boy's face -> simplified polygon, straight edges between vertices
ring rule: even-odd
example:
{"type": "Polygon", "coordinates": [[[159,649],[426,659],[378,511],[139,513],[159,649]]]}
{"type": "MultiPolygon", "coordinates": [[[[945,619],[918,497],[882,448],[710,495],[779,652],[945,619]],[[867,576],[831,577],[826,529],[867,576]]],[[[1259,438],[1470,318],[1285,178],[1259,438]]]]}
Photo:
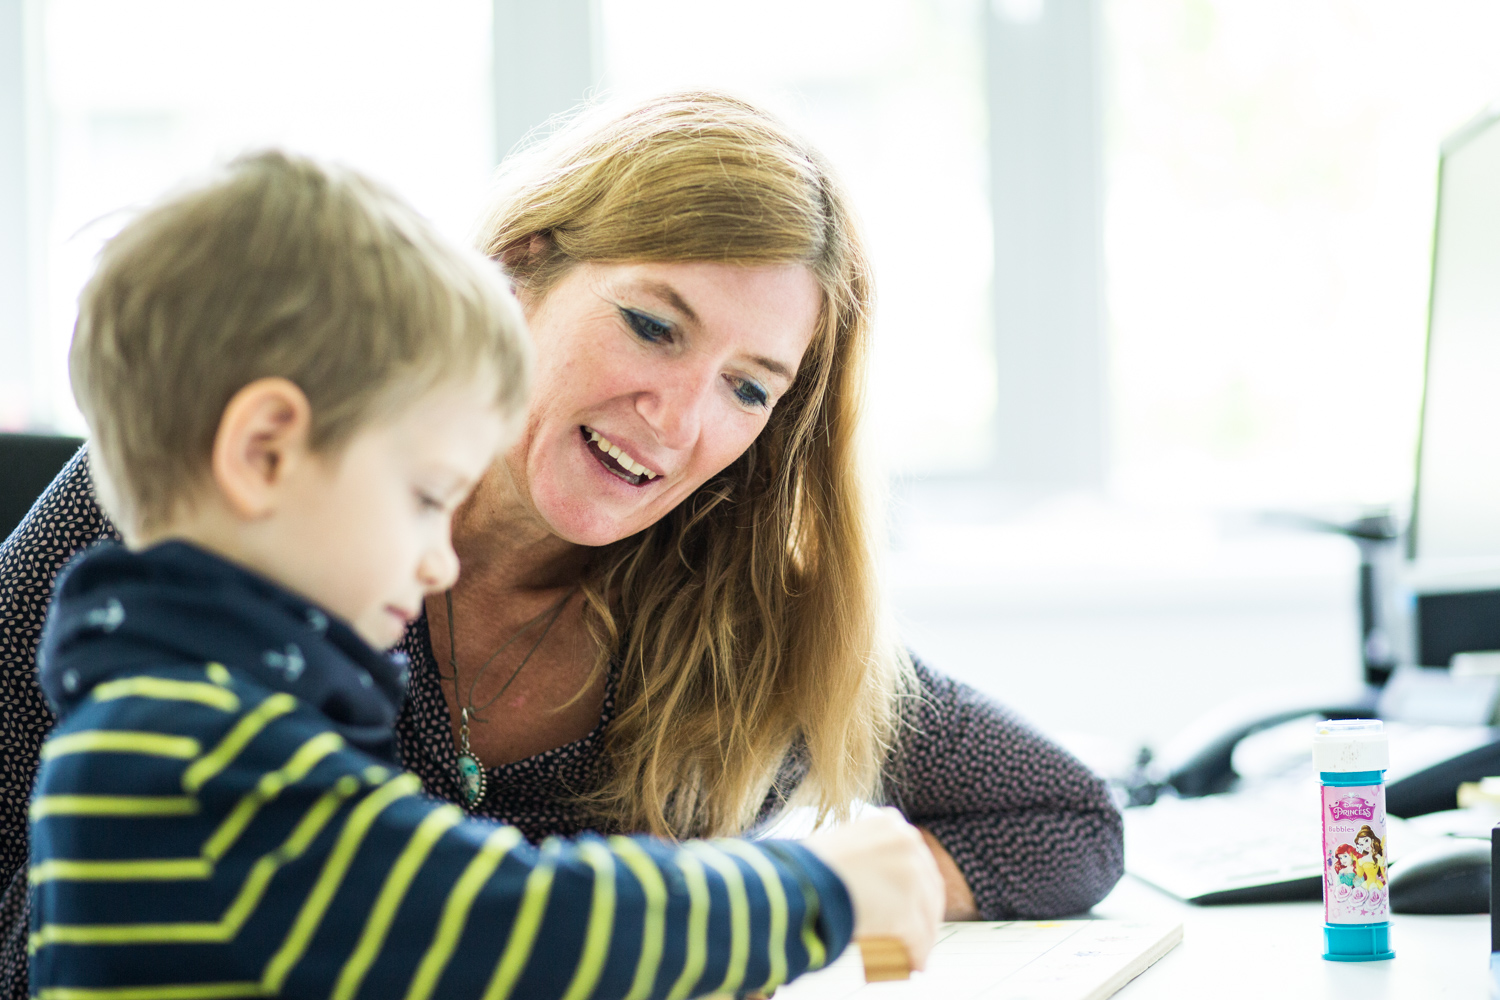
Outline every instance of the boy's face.
{"type": "Polygon", "coordinates": [[[451,587],[458,574],[458,562],[451,545],[450,528],[453,513],[504,444],[506,425],[494,407],[494,394],[486,379],[472,384],[441,387],[388,421],[360,430],[343,448],[325,457],[312,456],[288,476],[274,516],[262,534],[256,560],[264,572],[347,621],[371,646],[383,649],[399,641],[409,621],[421,614],[425,595],[451,587]]]}

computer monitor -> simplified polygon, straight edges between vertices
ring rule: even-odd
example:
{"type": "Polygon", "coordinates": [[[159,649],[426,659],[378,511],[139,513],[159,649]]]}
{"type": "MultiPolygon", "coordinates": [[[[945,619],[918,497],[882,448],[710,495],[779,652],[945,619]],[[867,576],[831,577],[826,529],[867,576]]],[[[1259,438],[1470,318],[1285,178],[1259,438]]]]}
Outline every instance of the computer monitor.
{"type": "Polygon", "coordinates": [[[1425,383],[1418,454],[1417,484],[1409,544],[1412,559],[1433,560],[1500,559],[1500,107],[1496,107],[1448,139],[1442,148],[1433,259],[1425,383]]]}
{"type": "Polygon", "coordinates": [[[1442,146],[1433,255],[1424,392],[1419,437],[1416,486],[1408,538],[1407,584],[1415,599],[1412,659],[1423,666],[1447,666],[1456,652],[1500,650],[1500,104],[1452,135],[1442,146]]]}

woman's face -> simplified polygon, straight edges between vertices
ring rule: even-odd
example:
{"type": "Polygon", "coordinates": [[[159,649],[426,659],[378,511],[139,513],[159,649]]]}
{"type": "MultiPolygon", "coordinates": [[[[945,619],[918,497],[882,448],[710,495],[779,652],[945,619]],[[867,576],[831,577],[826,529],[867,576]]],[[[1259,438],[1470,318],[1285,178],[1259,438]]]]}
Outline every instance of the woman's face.
{"type": "Polygon", "coordinates": [[[775,404],[791,386],[818,320],[822,293],[809,269],[799,265],[751,267],[709,263],[579,264],[540,301],[525,303],[537,357],[536,377],[525,429],[505,460],[519,491],[555,535],[579,545],[602,546],[633,534],[656,522],[744,452],[763,429],[775,404]]]}
{"type": "Polygon", "coordinates": [[[1373,844],[1372,839],[1368,836],[1361,836],[1356,840],[1355,845],[1358,850],[1365,854],[1369,854],[1373,844]]]}

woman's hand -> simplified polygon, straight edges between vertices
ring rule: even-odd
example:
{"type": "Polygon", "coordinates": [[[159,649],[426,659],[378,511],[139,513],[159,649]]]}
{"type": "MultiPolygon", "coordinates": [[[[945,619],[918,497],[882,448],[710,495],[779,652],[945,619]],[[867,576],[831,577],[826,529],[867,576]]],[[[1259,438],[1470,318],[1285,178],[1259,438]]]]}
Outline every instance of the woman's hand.
{"type": "Polygon", "coordinates": [[[935,860],[917,828],[907,823],[897,810],[885,807],[865,817],[809,837],[803,844],[838,875],[845,885],[854,909],[854,937],[896,937],[905,944],[915,970],[924,968],[944,912],[945,888],[935,860]]]}
{"type": "Polygon", "coordinates": [[[945,906],[944,919],[948,921],[972,921],[980,918],[973,893],[959,867],[948,852],[931,832],[924,827],[917,828],[934,857],[945,888],[945,906]]]}

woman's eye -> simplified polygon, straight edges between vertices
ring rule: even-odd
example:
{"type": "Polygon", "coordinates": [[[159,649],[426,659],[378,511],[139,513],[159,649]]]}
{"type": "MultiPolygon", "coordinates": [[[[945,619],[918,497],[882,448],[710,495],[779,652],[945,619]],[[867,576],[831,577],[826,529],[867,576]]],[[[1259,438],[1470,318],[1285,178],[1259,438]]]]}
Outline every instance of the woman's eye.
{"type": "Polygon", "coordinates": [[[425,511],[440,512],[444,509],[443,503],[435,498],[425,493],[418,491],[416,495],[418,502],[420,508],[425,511]]]}
{"type": "Polygon", "coordinates": [[[668,325],[645,314],[629,309],[622,309],[622,314],[637,336],[650,343],[658,343],[669,339],[673,329],[668,325]]]}
{"type": "Polygon", "coordinates": [[[757,407],[765,407],[769,401],[768,393],[760,386],[752,382],[744,380],[739,380],[735,389],[736,396],[745,404],[757,407]]]}

